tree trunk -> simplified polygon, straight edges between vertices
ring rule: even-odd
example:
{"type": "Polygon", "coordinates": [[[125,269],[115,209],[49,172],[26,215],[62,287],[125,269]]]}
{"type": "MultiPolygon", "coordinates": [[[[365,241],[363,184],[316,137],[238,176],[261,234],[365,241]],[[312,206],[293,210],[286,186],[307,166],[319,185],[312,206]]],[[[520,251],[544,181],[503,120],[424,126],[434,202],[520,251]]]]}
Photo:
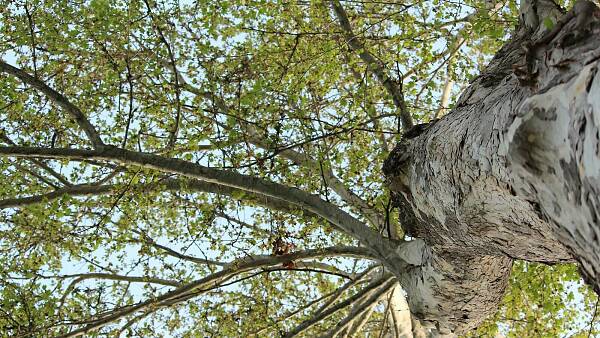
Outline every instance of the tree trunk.
{"type": "Polygon", "coordinates": [[[384,172],[394,194],[404,228],[411,237],[422,239],[399,249],[399,254],[420,267],[400,275],[413,314],[441,334],[459,334],[476,327],[489,315],[495,312],[503,295],[513,259],[550,263],[578,261],[583,277],[600,292],[600,245],[598,239],[600,220],[600,76],[597,71],[600,61],[600,23],[591,15],[588,30],[575,25],[581,21],[573,19],[544,36],[545,43],[528,42],[530,34],[520,31],[497,54],[483,73],[465,90],[453,111],[436,122],[416,127],[405,134],[384,165],[384,172]],[[526,56],[526,44],[531,52],[526,56]]]}

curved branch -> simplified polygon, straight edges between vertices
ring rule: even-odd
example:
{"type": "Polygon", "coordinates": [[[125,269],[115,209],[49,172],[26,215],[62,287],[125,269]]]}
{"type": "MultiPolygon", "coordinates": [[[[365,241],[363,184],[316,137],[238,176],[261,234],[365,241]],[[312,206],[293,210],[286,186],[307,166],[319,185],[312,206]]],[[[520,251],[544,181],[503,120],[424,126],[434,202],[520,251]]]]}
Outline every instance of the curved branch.
{"type": "Polygon", "coordinates": [[[64,188],[58,189],[48,193],[18,198],[12,198],[0,200],[0,210],[10,208],[20,207],[40,203],[46,201],[51,201],[62,197],[63,196],[77,196],[100,195],[105,193],[109,193],[115,190],[117,186],[113,185],[103,185],[99,186],[84,184],[86,185],[76,185],[64,188]]]}
{"type": "Polygon", "coordinates": [[[43,93],[53,102],[69,113],[83,130],[91,142],[94,147],[98,149],[103,148],[104,144],[95,128],[80,109],[69,101],[65,96],[59,93],[37,78],[30,75],[24,71],[9,64],[0,59],[0,71],[9,74],[18,78],[25,83],[35,88],[43,93]]]}
{"type": "Polygon", "coordinates": [[[287,186],[260,178],[242,174],[233,171],[219,170],[178,159],[168,158],[147,153],[137,152],[106,145],[102,150],[92,150],[57,148],[19,147],[0,147],[0,155],[27,158],[37,157],[74,160],[79,159],[87,159],[113,161],[126,165],[133,165],[169,173],[177,174],[222,186],[239,189],[243,191],[286,201],[291,204],[320,216],[329,221],[339,229],[363,243],[369,250],[390,267],[392,271],[399,272],[405,270],[407,263],[399,257],[390,258],[397,255],[395,251],[395,245],[390,241],[384,238],[378,233],[336,206],[323,200],[318,196],[307,193],[299,189],[287,186]]]}
{"type": "Polygon", "coordinates": [[[295,262],[295,268],[304,269],[316,269],[329,272],[341,277],[352,280],[352,274],[342,270],[332,265],[320,262],[314,262],[295,262]]]}

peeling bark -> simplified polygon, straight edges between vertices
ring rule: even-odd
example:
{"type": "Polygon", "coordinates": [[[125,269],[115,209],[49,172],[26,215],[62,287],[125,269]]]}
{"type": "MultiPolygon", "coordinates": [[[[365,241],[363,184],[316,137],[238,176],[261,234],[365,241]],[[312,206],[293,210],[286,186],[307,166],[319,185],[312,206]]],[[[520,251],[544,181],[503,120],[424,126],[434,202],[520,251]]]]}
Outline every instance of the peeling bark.
{"type": "Polygon", "coordinates": [[[578,30],[578,20],[567,20],[555,36],[544,37],[544,45],[536,45],[524,31],[516,32],[512,40],[499,51],[487,68],[462,94],[454,110],[440,120],[407,132],[385,163],[384,170],[407,234],[423,240],[401,250],[401,257],[418,267],[398,279],[407,293],[412,313],[441,334],[459,334],[474,328],[495,311],[503,295],[513,259],[547,263],[579,262],[584,277],[599,293],[600,289],[600,198],[600,77],[597,70],[600,65],[600,22],[590,15],[587,32],[578,30]],[[517,78],[513,69],[522,70],[517,78]],[[420,261],[411,262],[410,257],[420,261]]]}

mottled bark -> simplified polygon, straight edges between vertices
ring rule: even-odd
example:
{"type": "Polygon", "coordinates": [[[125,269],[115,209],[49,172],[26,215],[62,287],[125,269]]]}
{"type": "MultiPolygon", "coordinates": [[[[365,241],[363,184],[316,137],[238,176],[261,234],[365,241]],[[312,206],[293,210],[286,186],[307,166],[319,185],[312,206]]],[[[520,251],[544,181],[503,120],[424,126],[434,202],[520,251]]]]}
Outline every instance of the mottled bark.
{"type": "Polygon", "coordinates": [[[399,278],[407,294],[412,313],[444,334],[458,334],[475,327],[496,310],[505,288],[513,259],[550,263],[577,261],[586,280],[600,291],[600,246],[598,241],[600,212],[600,78],[597,71],[600,64],[600,24],[595,16],[589,16],[589,25],[583,30],[574,28],[578,20],[565,20],[564,26],[542,37],[544,44],[529,41],[530,34],[520,31],[500,50],[484,72],[465,90],[453,111],[437,122],[417,127],[406,134],[387,160],[384,169],[406,231],[410,236],[422,239],[409,250],[405,247],[401,255],[419,260],[419,267],[399,278]]]}

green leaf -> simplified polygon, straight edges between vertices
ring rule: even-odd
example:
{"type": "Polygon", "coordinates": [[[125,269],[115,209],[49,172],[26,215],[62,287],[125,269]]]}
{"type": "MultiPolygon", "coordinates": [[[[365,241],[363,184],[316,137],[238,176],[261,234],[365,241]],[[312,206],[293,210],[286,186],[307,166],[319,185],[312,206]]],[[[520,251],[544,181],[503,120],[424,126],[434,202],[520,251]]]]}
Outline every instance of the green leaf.
{"type": "Polygon", "coordinates": [[[546,17],[543,21],[545,28],[549,30],[553,28],[555,24],[554,24],[553,20],[549,17],[546,17]]]}

